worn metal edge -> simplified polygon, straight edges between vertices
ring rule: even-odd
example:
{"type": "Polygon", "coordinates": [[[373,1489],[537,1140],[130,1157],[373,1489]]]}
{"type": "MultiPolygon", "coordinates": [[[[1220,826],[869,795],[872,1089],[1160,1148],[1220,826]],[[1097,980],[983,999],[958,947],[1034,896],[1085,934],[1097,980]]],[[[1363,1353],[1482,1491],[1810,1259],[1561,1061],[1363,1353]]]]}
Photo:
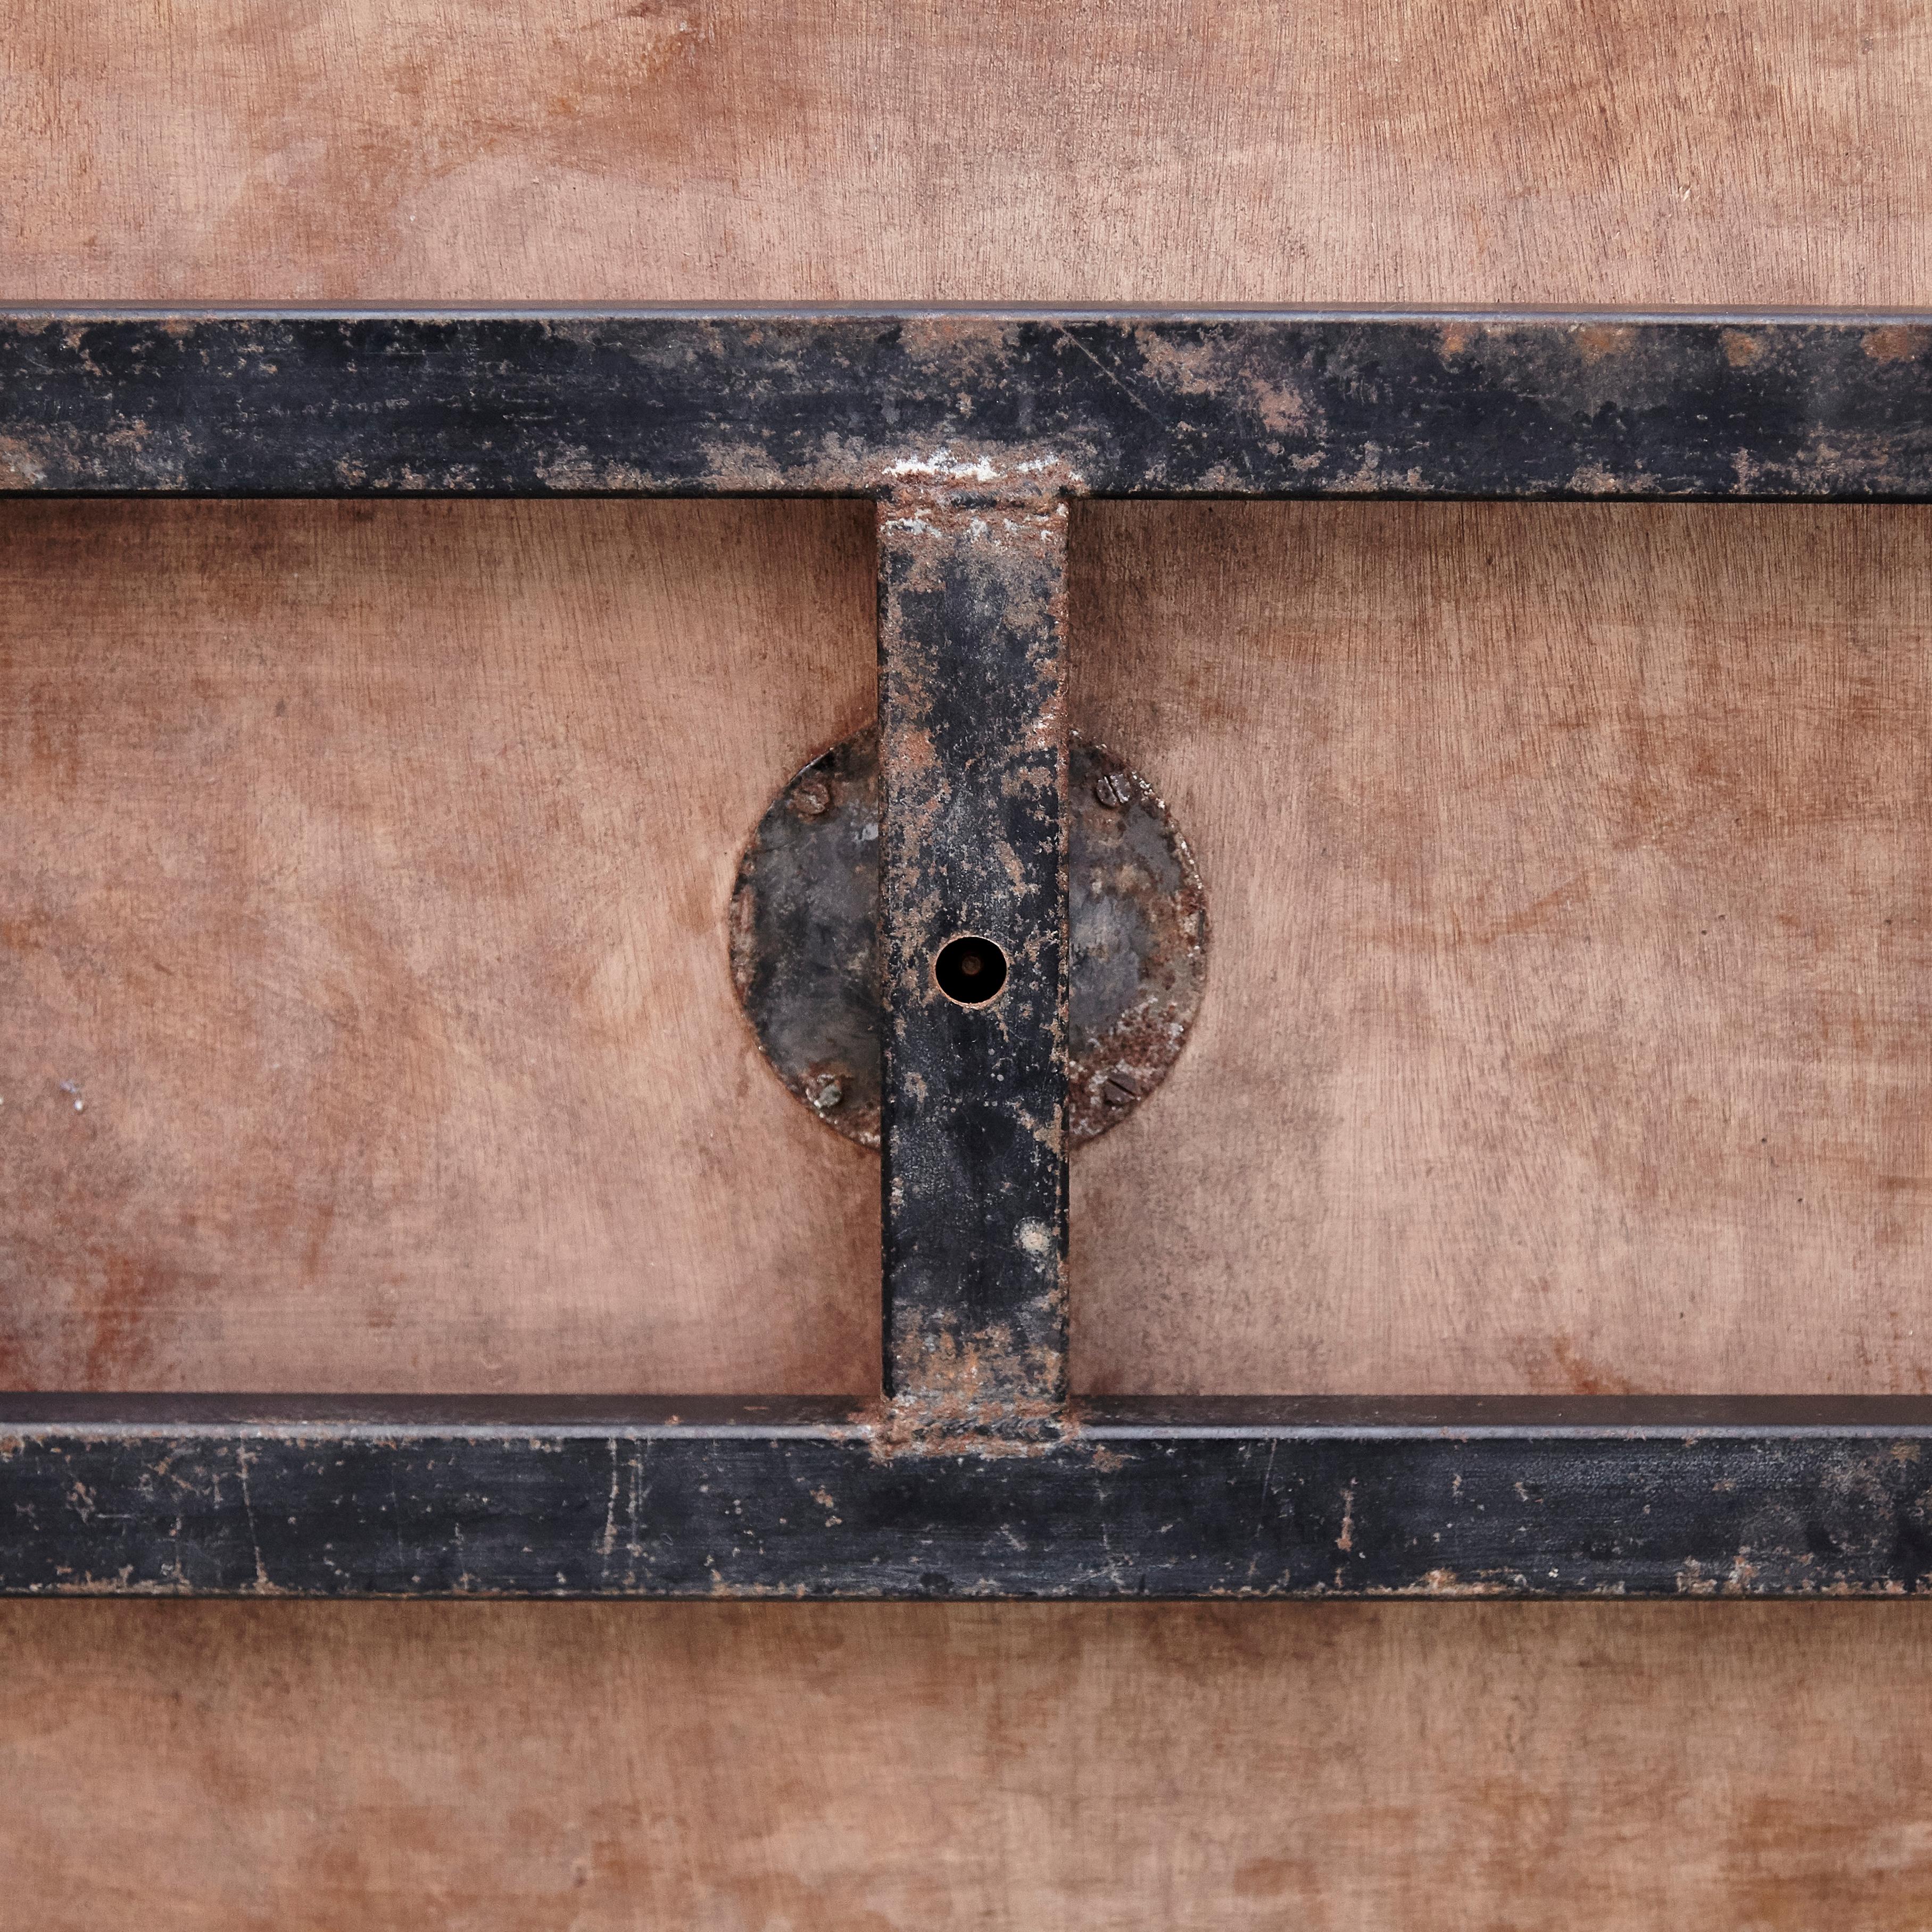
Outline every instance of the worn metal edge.
{"type": "Polygon", "coordinates": [[[385,304],[255,302],[196,304],[0,301],[0,322],[306,320],[366,321],[732,320],[1054,320],[1108,322],[1435,322],[1749,326],[1932,326],[1932,308],[1664,306],[1633,308],[1517,305],[1318,305],[1308,307],[1204,304],[1132,304],[848,303],[830,302],[450,304],[385,304]]]}
{"type": "MultiPolygon", "coordinates": [[[[876,1400],[853,1396],[775,1396],[441,1394],[418,1396],[207,1392],[0,1391],[0,1438],[70,1435],[87,1440],[160,1435],[216,1440],[282,1434],[309,1439],[518,1438],[533,1434],[602,1440],[609,1436],[869,1440],[880,1422],[876,1400]]],[[[1328,1440],[1890,1438],[1932,1436],[1932,1396],[1744,1395],[1741,1396],[1153,1396],[1076,1398],[1061,1427],[1069,1438],[1328,1440]]]]}

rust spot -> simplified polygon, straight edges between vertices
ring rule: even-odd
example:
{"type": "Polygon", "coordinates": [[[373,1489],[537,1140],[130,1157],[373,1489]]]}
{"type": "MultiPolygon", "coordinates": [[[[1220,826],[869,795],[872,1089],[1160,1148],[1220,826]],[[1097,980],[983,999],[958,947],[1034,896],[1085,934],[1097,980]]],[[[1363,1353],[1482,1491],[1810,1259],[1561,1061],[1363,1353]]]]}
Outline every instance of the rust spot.
{"type": "Polygon", "coordinates": [[[1285,386],[1256,383],[1253,390],[1257,411],[1264,427],[1273,433],[1292,433],[1305,430],[1310,425],[1310,412],[1306,400],[1298,392],[1285,386]]]}
{"type": "Polygon", "coordinates": [[[1892,362],[1912,359],[1926,353],[1932,346],[1932,328],[1924,325],[1894,324],[1876,328],[1866,333],[1862,341],[1865,356],[1878,362],[1892,362]]]}
{"type": "Polygon", "coordinates": [[[1731,329],[1723,332],[1720,340],[1727,362],[1734,368],[1746,367],[1756,362],[1762,352],[1762,346],[1756,338],[1742,330],[1731,329]]]}
{"type": "Polygon", "coordinates": [[[915,1362],[901,1364],[901,1384],[911,1392],[883,1399],[855,1414],[854,1421],[865,1430],[874,1462],[911,1457],[969,1455],[999,1458],[1042,1456],[1078,1429],[1059,1400],[1028,1390],[1057,1388],[1062,1381],[1062,1364],[1048,1352],[1016,1348],[1009,1330],[999,1327],[963,1341],[948,1330],[928,1346],[920,1338],[915,1362]]]}
{"type": "Polygon", "coordinates": [[[1551,1353],[1569,1392],[1581,1394],[1630,1394],[1635,1392],[1634,1383],[1593,1363],[1581,1355],[1568,1336],[1558,1336],[1553,1341],[1551,1353]]]}
{"type": "MultiPolygon", "coordinates": [[[[1216,338],[1186,343],[1175,341],[1157,330],[1141,329],[1135,333],[1144,372],[1165,390],[1176,396],[1245,400],[1269,434],[1301,440],[1320,439],[1325,425],[1319,403],[1237,343],[1216,338]]],[[[1222,478],[1222,485],[1238,488],[1238,479],[1231,470],[1222,478]]]]}
{"type": "Polygon", "coordinates": [[[1546,1345],[1518,1354],[1527,1389],[1534,1393],[1588,1395],[1636,1394],[1633,1383],[1584,1355],[1568,1335],[1558,1335],[1546,1345]]]}
{"type": "Polygon", "coordinates": [[[1568,488],[1581,494],[1610,497],[1654,494],[1657,485],[1647,478],[1622,476],[1601,463],[1594,462],[1579,466],[1569,478],[1568,488]]]}
{"type": "Polygon", "coordinates": [[[1734,1561],[1732,1569],[1722,1585],[1721,1594],[1726,1595],[1743,1595],[1752,1593],[1759,1575],[1759,1566],[1750,1560],[1748,1552],[1741,1550],[1734,1561]]]}
{"type": "Polygon", "coordinates": [[[1445,360],[1452,359],[1466,352],[1474,332],[1471,325],[1462,322],[1453,322],[1443,326],[1439,336],[1441,354],[1445,360]]]}
{"type": "Polygon", "coordinates": [[[46,467],[26,443],[16,438],[0,437],[0,491],[22,491],[38,489],[46,480],[46,467]]]}
{"type": "Polygon", "coordinates": [[[1438,1568],[1426,1573],[1420,1582],[1394,1594],[1428,1597],[1463,1598],[1498,1596],[1504,1594],[1509,1586],[1503,1582],[1491,1580],[1462,1580],[1454,1570],[1438,1568]]]}
{"type": "Polygon", "coordinates": [[[1628,351],[1634,344],[1637,332],[1630,326],[1604,323],[1581,325],[1573,332],[1573,338],[1585,362],[1592,364],[1628,351]]]}

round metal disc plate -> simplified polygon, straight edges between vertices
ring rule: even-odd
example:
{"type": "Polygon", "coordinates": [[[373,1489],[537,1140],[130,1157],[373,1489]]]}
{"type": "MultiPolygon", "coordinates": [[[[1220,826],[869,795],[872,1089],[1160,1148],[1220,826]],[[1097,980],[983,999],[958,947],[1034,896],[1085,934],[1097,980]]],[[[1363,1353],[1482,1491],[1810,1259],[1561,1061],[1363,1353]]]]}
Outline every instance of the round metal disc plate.
{"type": "MultiPolygon", "coordinates": [[[[739,997],[766,1058],[791,1091],[845,1137],[876,1149],[880,1137],[881,1007],[878,938],[878,787],[877,731],[868,728],[805,766],[766,812],[740,861],[730,920],[731,967],[739,997]]],[[[1178,1057],[1201,1000],[1208,936],[1204,902],[1194,859],[1163,803],[1144,779],[1103,748],[1074,736],[1070,746],[1070,1130],[1073,1146],[1092,1140],[1126,1117],[1159,1085],[1178,1057]]]]}

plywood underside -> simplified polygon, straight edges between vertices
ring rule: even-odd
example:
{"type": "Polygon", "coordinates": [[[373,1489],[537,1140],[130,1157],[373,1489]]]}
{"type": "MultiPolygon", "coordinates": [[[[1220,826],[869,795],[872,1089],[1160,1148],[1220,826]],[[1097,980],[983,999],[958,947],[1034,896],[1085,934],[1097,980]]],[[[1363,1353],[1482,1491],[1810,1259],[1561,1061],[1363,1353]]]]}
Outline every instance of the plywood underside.
{"type": "MultiPolygon", "coordinates": [[[[734,1006],[723,922],[740,842],[784,777],[872,706],[870,536],[861,505],[616,504],[15,504],[5,510],[0,735],[8,782],[0,982],[0,1357],[14,1386],[864,1392],[877,1378],[877,1168],[782,1093],[734,1006]]],[[[1198,1032],[1158,1099],[1076,1163],[1074,1282],[1077,1379],[1102,1391],[1923,1390],[1932,1349],[1917,1304],[1932,1244],[1932,519],[1919,510],[1350,505],[1087,506],[1074,530],[1074,715],[1163,790],[1199,853],[1215,934],[1198,1032]]]]}
{"type": "Polygon", "coordinates": [[[1265,0],[958,6],[912,0],[884,11],[826,0],[547,0],[212,1],[160,12],[130,0],[4,0],[0,49],[16,80],[0,93],[0,284],[16,296],[398,299],[784,299],[1889,304],[1932,302],[1932,171],[1924,166],[1932,35],[1913,0],[1712,7],[1705,0],[1531,0],[1502,8],[1400,0],[1286,8],[1265,0]]]}
{"type": "Polygon", "coordinates": [[[723,920],[740,842],[790,771],[872,712],[869,511],[814,502],[786,505],[11,505],[0,550],[0,743],[8,782],[0,982],[0,1142],[6,1178],[0,1280],[7,1376],[17,1386],[858,1390],[877,1384],[878,1165],[812,1120],[765,1070],[732,993],[723,920]]]}
{"type": "Polygon", "coordinates": [[[1106,506],[1076,554],[1074,712],[1144,763],[1198,846],[1216,938],[1198,1034],[1158,1102],[1076,1166],[1075,1323],[1083,1383],[1106,1390],[1924,1391],[1932,1359],[1932,515],[1916,508],[1335,505],[1106,506]]]}
{"type": "Polygon", "coordinates": [[[1918,1925],[1932,1912],[1932,1844],[1925,1821],[1932,1624],[1900,1606],[992,1607],[179,1605],[13,1605],[0,1612],[9,1672],[0,1863],[43,1932],[418,1926],[500,1928],[1073,1927],[1208,1932],[1234,1927],[1589,1928],[1918,1925]]]}
{"type": "MultiPolygon", "coordinates": [[[[31,1070],[35,1139],[0,1125],[0,1375],[14,1384],[862,1387],[873,1370],[871,1178],[748,1057],[701,928],[770,784],[870,704],[866,546],[841,512],[562,506],[499,512],[11,508],[0,532],[3,1121],[31,1070]],[[65,929],[64,954],[10,937],[22,916],[65,929]]],[[[1880,898],[1924,900],[1918,524],[1768,515],[1721,542],[1692,512],[1520,513],[1516,544],[1480,538],[1478,512],[1110,511],[1075,599],[1080,700],[1173,796],[1210,872],[1220,945],[1201,1035],[1172,1089],[1077,1170],[1078,1371],[1098,1387],[1923,1387],[1923,1074],[1906,1054],[1924,931],[1871,926],[1880,898]],[[1802,701],[1779,709],[1744,680],[1766,654],[1802,701]]],[[[1932,1628],[1918,1605],[918,1610],[134,1604],[0,1610],[5,1896],[47,1928],[1029,1926],[1917,1927],[1932,1916],[1924,1721],[1932,1628]]],[[[0,0],[0,294],[16,299],[880,299],[1928,304],[1932,302],[1931,32],[1910,0],[1714,8],[1685,0],[896,7],[266,0],[0,0]]]]}

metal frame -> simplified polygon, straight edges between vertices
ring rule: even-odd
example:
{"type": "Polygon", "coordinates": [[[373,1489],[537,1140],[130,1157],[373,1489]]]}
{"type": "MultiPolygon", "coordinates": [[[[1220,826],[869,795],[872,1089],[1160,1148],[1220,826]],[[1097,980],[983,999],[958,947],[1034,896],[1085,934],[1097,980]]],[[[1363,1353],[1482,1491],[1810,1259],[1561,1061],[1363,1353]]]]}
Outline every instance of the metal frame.
{"type": "Polygon", "coordinates": [[[0,1394],[0,1593],[1030,1597],[1905,1594],[1932,1586],[1932,1400],[1916,1399],[1070,1400],[1066,1385],[1066,771],[1064,572],[1070,502],[1090,495],[1932,502],[1932,320],[1903,315],[1622,315],[883,310],[173,313],[118,308],[0,314],[0,486],[30,493],[283,496],[834,494],[873,498],[880,530],[881,934],[887,1027],[882,1114],[885,1385],[874,1403],[777,1400],[0,1394]],[[999,946],[1010,970],[997,1000],[959,1004],[934,980],[935,956],[962,933],[999,946]]]}

